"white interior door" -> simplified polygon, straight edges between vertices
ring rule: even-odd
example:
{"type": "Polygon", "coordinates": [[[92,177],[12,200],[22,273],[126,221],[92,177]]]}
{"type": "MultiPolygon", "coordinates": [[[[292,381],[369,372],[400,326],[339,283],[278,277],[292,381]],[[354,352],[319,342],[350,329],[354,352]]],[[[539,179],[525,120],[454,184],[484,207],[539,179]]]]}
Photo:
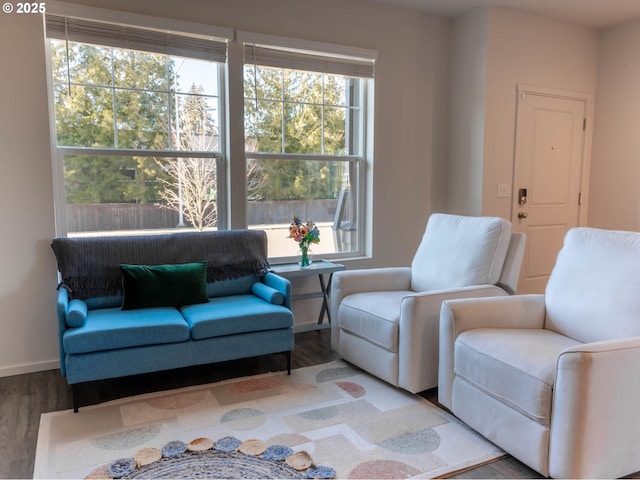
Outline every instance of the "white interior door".
{"type": "Polygon", "coordinates": [[[527,237],[525,253],[517,293],[543,293],[548,279],[567,230],[579,224],[580,190],[584,149],[586,103],[584,99],[556,96],[533,92],[521,91],[518,98],[512,217],[514,230],[525,233],[527,237]]]}

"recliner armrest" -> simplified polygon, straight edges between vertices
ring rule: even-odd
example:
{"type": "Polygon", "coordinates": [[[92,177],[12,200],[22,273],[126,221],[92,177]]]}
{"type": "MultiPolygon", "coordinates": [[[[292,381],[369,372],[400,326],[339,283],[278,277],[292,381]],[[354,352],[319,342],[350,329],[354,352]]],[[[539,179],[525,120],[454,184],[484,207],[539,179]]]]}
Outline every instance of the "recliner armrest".
{"type": "Polygon", "coordinates": [[[379,291],[388,291],[411,290],[411,267],[390,267],[388,268],[381,268],[350,270],[340,271],[333,274],[332,278],[330,296],[330,304],[329,309],[332,320],[331,329],[331,342],[333,350],[337,350],[337,344],[339,336],[338,313],[339,306],[343,298],[351,294],[364,292],[379,291]]]}
{"type": "Polygon", "coordinates": [[[402,300],[399,324],[399,373],[398,380],[399,386],[414,393],[437,386],[438,380],[438,370],[427,366],[437,366],[439,361],[439,320],[442,301],[453,299],[485,297],[503,295],[509,295],[506,291],[494,285],[480,285],[409,294],[402,300]],[[422,364],[422,368],[415,367],[422,364]]]}
{"type": "Polygon", "coordinates": [[[390,267],[388,268],[378,268],[354,270],[347,270],[336,272],[333,277],[332,284],[332,293],[340,294],[339,289],[343,297],[355,293],[377,291],[387,291],[410,290],[411,280],[411,267],[390,267]]]}
{"type": "Polygon", "coordinates": [[[631,472],[640,470],[640,458],[637,454],[637,447],[640,443],[640,417],[638,411],[640,394],[640,337],[634,337],[617,340],[603,341],[573,346],[564,350],[559,357],[554,388],[549,459],[549,472],[553,478],[618,478],[631,472]]]}
{"type": "Polygon", "coordinates": [[[526,328],[539,329],[544,328],[545,316],[545,297],[541,294],[522,295],[449,300],[443,301],[440,313],[439,346],[438,401],[447,408],[451,408],[451,394],[453,386],[454,372],[454,346],[457,336],[464,331],[476,328],[526,328]]]}
{"type": "Polygon", "coordinates": [[[545,312],[545,296],[540,294],[457,299],[444,301],[441,310],[441,330],[443,321],[455,328],[455,336],[467,330],[477,328],[544,328],[545,312]]]}

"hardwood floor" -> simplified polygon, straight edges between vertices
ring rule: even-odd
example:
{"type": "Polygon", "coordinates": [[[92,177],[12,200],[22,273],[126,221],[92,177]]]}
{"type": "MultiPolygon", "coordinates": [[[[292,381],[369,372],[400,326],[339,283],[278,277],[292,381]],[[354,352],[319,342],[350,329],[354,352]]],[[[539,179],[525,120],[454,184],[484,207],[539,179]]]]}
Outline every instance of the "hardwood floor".
{"type": "MultiPolygon", "coordinates": [[[[41,413],[72,408],[71,389],[57,370],[0,378],[0,478],[32,478],[39,423],[41,413]]],[[[285,356],[271,355],[261,357],[192,368],[89,383],[80,387],[80,406],[97,403],[133,395],[219,381],[225,379],[286,369],[285,356]]],[[[292,369],[328,362],[339,357],[330,350],[330,330],[321,330],[296,334],[296,345],[292,357],[292,369]]],[[[459,474],[450,478],[544,478],[511,457],[507,457],[459,474]]],[[[437,391],[432,390],[422,393],[430,401],[437,402],[437,391]]]]}

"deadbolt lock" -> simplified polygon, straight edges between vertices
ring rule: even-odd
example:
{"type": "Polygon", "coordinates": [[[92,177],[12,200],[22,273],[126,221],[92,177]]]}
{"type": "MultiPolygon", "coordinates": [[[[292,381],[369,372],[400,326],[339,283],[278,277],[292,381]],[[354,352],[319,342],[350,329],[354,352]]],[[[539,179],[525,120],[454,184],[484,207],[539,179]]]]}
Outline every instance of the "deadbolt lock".
{"type": "Polygon", "coordinates": [[[518,194],[518,201],[519,205],[525,205],[527,202],[527,189],[523,188],[520,188],[518,194]]]}

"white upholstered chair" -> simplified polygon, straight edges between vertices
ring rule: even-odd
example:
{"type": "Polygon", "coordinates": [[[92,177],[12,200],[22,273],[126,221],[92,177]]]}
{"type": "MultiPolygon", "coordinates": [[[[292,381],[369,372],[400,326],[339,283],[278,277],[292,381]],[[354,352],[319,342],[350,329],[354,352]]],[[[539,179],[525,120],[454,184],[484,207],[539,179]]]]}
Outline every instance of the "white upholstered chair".
{"type": "Polygon", "coordinates": [[[617,478],[640,470],[640,234],[577,227],[568,232],[547,285],[545,294],[447,301],[442,304],[439,389],[439,401],[472,428],[541,474],[558,478],[617,478]]]}
{"type": "Polygon", "coordinates": [[[438,364],[438,333],[441,302],[445,299],[454,298],[507,295],[516,289],[524,247],[524,234],[512,233],[510,221],[495,217],[468,217],[433,213],[429,220],[423,237],[410,267],[379,268],[341,271],[333,275],[330,297],[332,348],[346,360],[393,385],[415,393],[437,386],[438,364]]]}

